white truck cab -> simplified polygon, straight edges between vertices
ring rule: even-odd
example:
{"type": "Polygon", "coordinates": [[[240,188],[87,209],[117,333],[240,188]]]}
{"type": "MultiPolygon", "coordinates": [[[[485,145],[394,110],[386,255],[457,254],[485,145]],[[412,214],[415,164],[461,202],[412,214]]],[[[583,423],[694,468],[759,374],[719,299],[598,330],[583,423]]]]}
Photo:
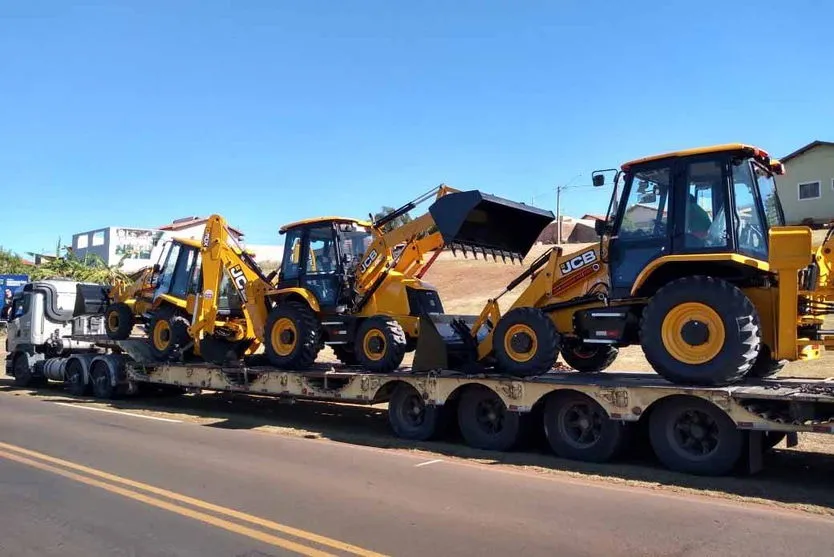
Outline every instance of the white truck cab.
{"type": "Polygon", "coordinates": [[[79,283],[74,280],[50,280],[34,281],[26,284],[13,298],[7,333],[5,365],[6,374],[14,377],[18,383],[28,384],[34,380],[41,383],[43,364],[35,365],[50,358],[62,357],[78,351],[93,350],[93,344],[69,339],[73,332],[73,313],[76,300],[76,288],[79,283]]]}

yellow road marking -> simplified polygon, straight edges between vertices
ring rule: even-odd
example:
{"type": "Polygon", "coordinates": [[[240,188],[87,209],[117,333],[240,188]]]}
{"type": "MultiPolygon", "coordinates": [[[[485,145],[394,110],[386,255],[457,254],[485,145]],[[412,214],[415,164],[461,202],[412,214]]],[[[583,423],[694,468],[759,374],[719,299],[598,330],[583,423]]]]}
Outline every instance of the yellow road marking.
{"type": "MultiPolygon", "coordinates": [[[[266,528],[334,549],[354,554],[360,557],[387,557],[383,554],[374,552],[360,547],[279,523],[243,512],[217,505],[151,485],[129,479],[17,446],[0,442],[0,448],[55,464],[93,476],[158,495],[199,508],[266,528]]],[[[71,474],[73,478],[86,483],[93,482],[105,489],[118,489],[131,495],[125,495],[132,498],[144,497],[161,504],[169,505],[177,509],[198,514],[238,528],[243,528],[262,535],[260,532],[187,509],[148,497],[142,494],[120,488],[44,464],[0,451],[0,456],[21,462],[19,459],[45,467],[62,475],[71,474]]],[[[328,555],[322,552],[306,553],[304,555],[328,555]]],[[[300,545],[308,551],[317,551],[300,545]]],[[[276,536],[276,540],[286,541],[276,536]]]]}
{"type": "Polygon", "coordinates": [[[0,451],[0,457],[46,471],[132,499],[190,518],[275,546],[307,556],[314,557],[335,557],[328,553],[311,548],[304,545],[271,535],[200,512],[167,502],[139,493],[49,465],[14,454],[0,451]]]}

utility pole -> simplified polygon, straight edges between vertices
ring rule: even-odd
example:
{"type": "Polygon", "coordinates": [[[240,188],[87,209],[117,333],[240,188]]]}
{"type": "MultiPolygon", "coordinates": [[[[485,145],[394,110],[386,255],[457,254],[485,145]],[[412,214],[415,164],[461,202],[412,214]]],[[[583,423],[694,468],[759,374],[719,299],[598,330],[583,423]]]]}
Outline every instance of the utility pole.
{"type": "Polygon", "coordinates": [[[565,184],[556,186],[556,224],[557,228],[556,233],[556,244],[562,244],[562,218],[560,208],[560,204],[561,190],[571,187],[570,184],[583,175],[579,174],[575,176],[565,184]]]}

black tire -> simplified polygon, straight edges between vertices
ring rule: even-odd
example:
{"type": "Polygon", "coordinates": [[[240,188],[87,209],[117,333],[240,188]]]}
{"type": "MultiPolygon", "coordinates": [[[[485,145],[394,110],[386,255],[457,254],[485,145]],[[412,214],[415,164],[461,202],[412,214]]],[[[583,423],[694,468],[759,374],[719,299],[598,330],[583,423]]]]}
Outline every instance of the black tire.
{"type": "Polygon", "coordinates": [[[64,384],[67,391],[74,396],[88,396],[92,391],[92,386],[90,382],[85,381],[85,376],[81,362],[76,358],[72,358],[67,361],[65,369],[65,379],[64,384]]]}
{"type": "Polygon", "coordinates": [[[93,394],[96,398],[108,400],[115,398],[118,393],[117,387],[113,386],[109,368],[104,361],[99,360],[91,363],[89,371],[93,394]]]}
{"type": "Polygon", "coordinates": [[[764,378],[772,377],[778,374],[786,366],[787,360],[776,360],[771,357],[771,350],[766,345],[762,345],[758,356],[748,374],[749,377],[764,378]]]}
{"type": "Polygon", "coordinates": [[[236,364],[242,359],[245,352],[251,344],[251,341],[240,341],[236,342],[208,335],[206,335],[199,341],[200,354],[201,358],[207,362],[219,365],[225,365],[236,364]]]}
{"type": "Polygon", "coordinates": [[[487,450],[503,451],[511,449],[518,441],[521,429],[521,418],[519,413],[510,411],[499,396],[489,388],[480,385],[467,388],[462,395],[458,408],[458,425],[464,440],[470,447],[487,450]]]}
{"type": "Polygon", "coordinates": [[[394,390],[388,404],[388,415],[391,428],[398,437],[410,440],[423,441],[431,439],[436,434],[440,408],[433,405],[427,405],[418,391],[409,384],[400,384],[394,390]]]}
{"type": "Polygon", "coordinates": [[[591,398],[578,392],[566,391],[550,396],[546,402],[544,416],[544,429],[549,445],[558,456],[574,460],[599,463],[608,461],[619,453],[627,439],[628,426],[622,422],[611,420],[603,407],[591,398]]]}
{"type": "Polygon", "coordinates": [[[558,356],[559,335],[553,322],[540,310],[530,307],[520,307],[510,311],[500,319],[493,333],[493,350],[498,370],[507,374],[523,377],[536,376],[550,371],[555,364],[558,356]]]}
{"type": "Polygon", "coordinates": [[[656,455],[663,464],[673,470],[697,475],[712,476],[724,475],[731,471],[742,455],[744,444],[743,434],[725,412],[713,404],[699,398],[686,396],[677,396],[657,402],[657,407],[651,411],[649,428],[651,444],[656,455]]]}
{"type": "Polygon", "coordinates": [[[364,320],[358,328],[354,344],[354,351],[359,365],[371,372],[378,373],[387,373],[396,370],[401,364],[405,354],[407,341],[405,333],[397,321],[386,316],[374,316],[364,320]]]}
{"type": "Polygon", "coordinates": [[[588,373],[601,371],[609,367],[615,360],[618,354],[618,348],[610,345],[602,344],[591,345],[578,343],[562,347],[561,354],[567,365],[579,372],[588,373]]]}
{"type": "Polygon", "coordinates": [[[135,318],[130,307],[124,303],[115,303],[108,306],[105,310],[104,316],[105,332],[110,339],[117,340],[123,340],[129,338],[135,323],[135,318]]]}
{"type": "Polygon", "coordinates": [[[154,312],[149,322],[148,328],[150,337],[149,341],[151,352],[155,358],[161,361],[167,361],[173,359],[190,341],[188,333],[189,321],[170,307],[164,307],[154,312]]]}
{"type": "Polygon", "coordinates": [[[739,288],[721,279],[703,276],[693,276],[672,281],[655,293],[644,310],[640,327],[640,341],[646,358],[657,373],[673,383],[679,384],[713,386],[728,385],[739,381],[749,372],[759,353],[761,339],[758,313],[752,303],[739,288]],[[706,324],[695,318],[684,321],[693,311],[686,304],[696,305],[702,315],[712,316],[713,321],[706,324]],[[711,331],[725,335],[720,347],[709,347],[711,331]],[[682,324],[678,333],[674,331],[674,313],[682,324]],[[683,361],[683,355],[687,350],[693,355],[690,362],[683,361]],[[669,347],[664,341],[664,324],[667,328],[669,347]],[[695,335],[694,342],[684,338],[685,333],[695,335]],[[707,350],[700,353],[702,345],[707,350]]]}
{"type": "Polygon", "coordinates": [[[330,345],[337,359],[345,366],[354,366],[358,364],[358,359],[352,345],[330,345]]]}
{"type": "Polygon", "coordinates": [[[315,361],[320,349],[320,327],[316,315],[306,303],[295,301],[280,302],[269,314],[265,328],[265,351],[272,365],[287,370],[302,370],[309,369],[315,361]]]}
{"type": "Polygon", "coordinates": [[[28,362],[28,357],[24,354],[19,353],[14,359],[13,364],[14,380],[14,384],[19,387],[26,387],[33,386],[37,382],[34,377],[32,370],[28,362]]]}

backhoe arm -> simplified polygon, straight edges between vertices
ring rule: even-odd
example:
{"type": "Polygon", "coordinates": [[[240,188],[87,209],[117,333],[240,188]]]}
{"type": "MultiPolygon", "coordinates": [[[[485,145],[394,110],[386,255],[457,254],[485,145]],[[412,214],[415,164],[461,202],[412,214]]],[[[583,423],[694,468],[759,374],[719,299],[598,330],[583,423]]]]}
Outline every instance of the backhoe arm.
{"type": "Polygon", "coordinates": [[[239,332],[243,337],[262,339],[268,308],[265,294],[270,282],[255,261],[245,251],[231,234],[225,219],[218,215],[212,215],[207,221],[202,240],[202,292],[196,296],[193,323],[189,330],[190,336],[195,339],[200,338],[202,333],[213,334],[217,324],[219,295],[225,272],[242,300],[245,324],[239,332]]]}

